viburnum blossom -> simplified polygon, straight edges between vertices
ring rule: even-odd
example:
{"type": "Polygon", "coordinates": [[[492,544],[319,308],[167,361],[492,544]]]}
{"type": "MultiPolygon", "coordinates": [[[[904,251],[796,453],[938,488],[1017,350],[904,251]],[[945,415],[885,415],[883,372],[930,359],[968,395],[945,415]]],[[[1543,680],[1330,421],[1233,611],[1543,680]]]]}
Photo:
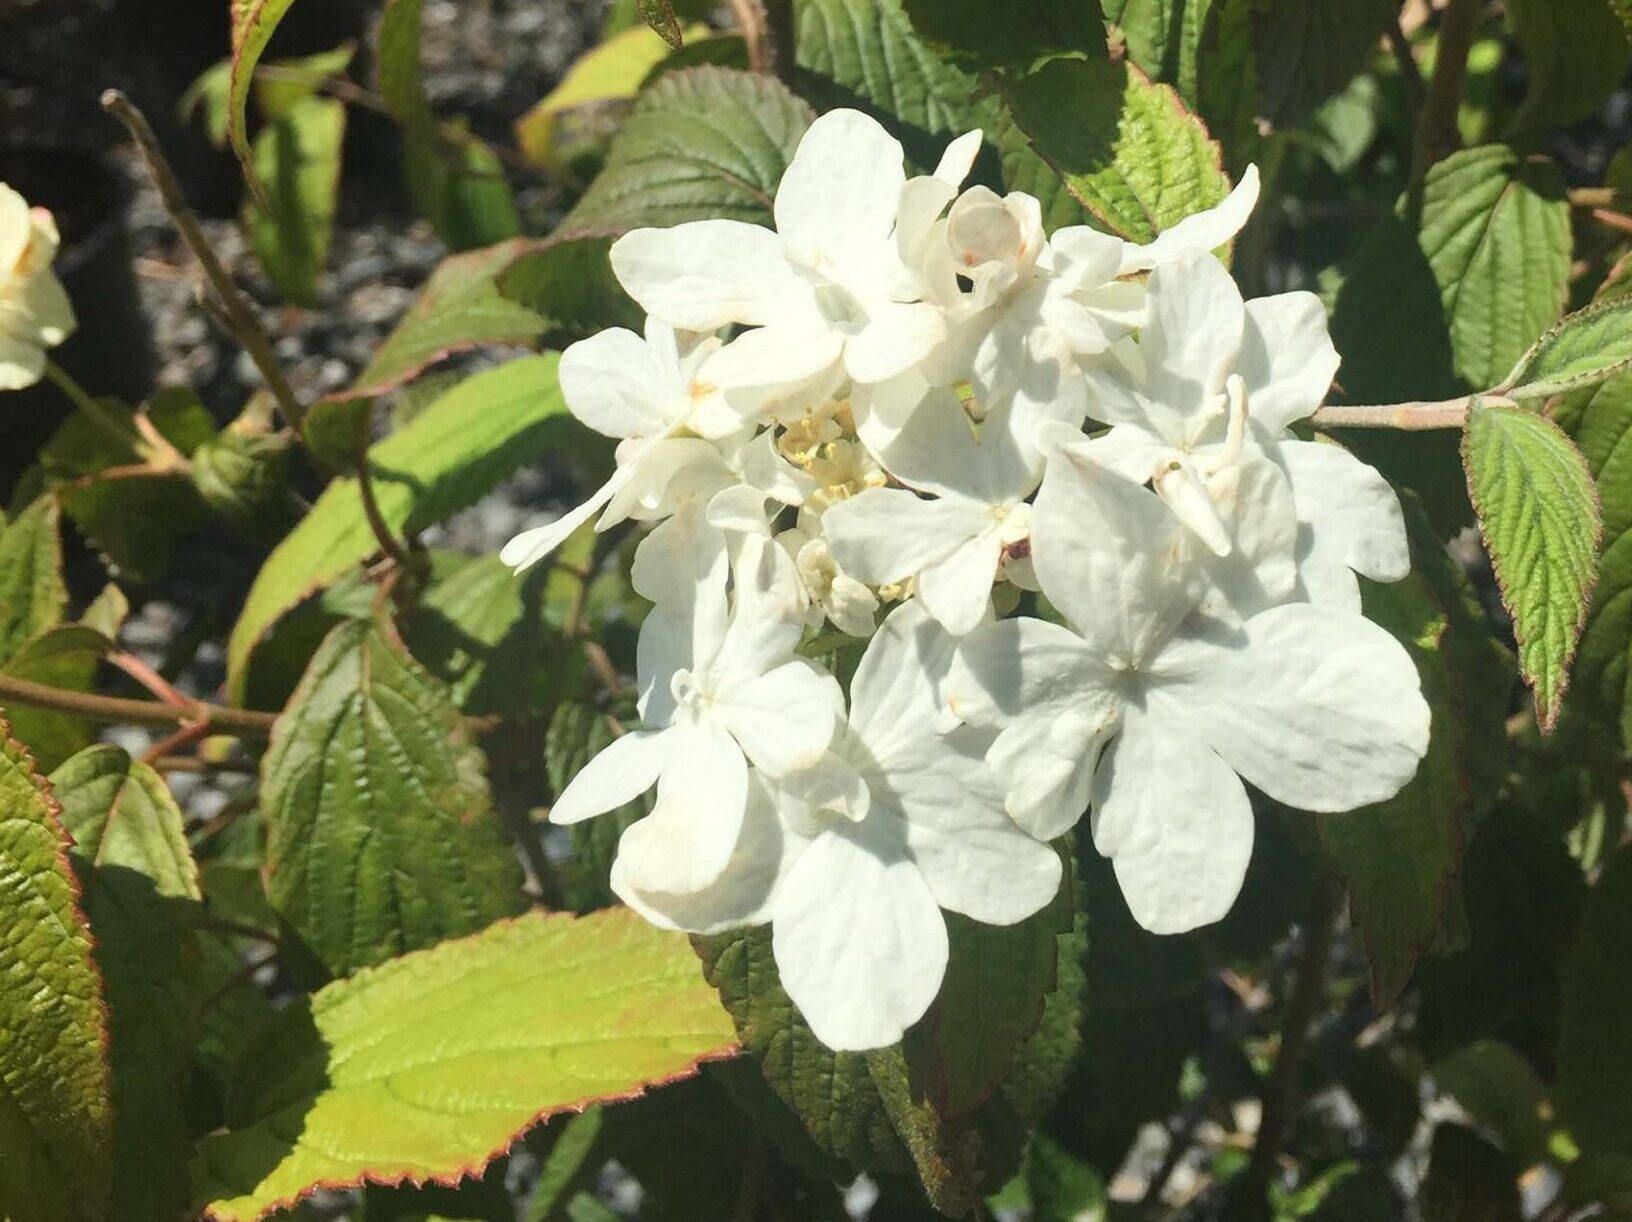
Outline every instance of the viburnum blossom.
{"type": "Polygon", "coordinates": [[[775,196],[775,230],[724,219],[629,233],[612,246],[613,271],[649,316],[646,339],[614,330],[571,346],[561,361],[563,396],[580,420],[619,441],[614,477],[581,507],[511,542],[503,558],[525,568],[593,518],[651,524],[634,557],[634,589],[653,602],[637,648],[641,726],[613,741],[560,794],[551,818],[565,824],[616,808],[656,785],[654,810],[624,832],[611,878],[616,893],[655,923],[702,934],[767,923],[783,984],[819,1038],[837,1050],[892,1044],[935,1001],[950,952],[943,910],[1002,926],[1045,908],[1062,883],[1057,840],[1077,827],[1111,863],[1134,918],[1153,932],[1181,932],[1223,917],[1240,889],[1255,839],[1250,787],[1290,807],[1331,814],[1388,799],[1410,780],[1427,748],[1430,717],[1410,655],[1362,612],[1358,577],[1396,581],[1409,569],[1403,518],[1389,484],[1343,448],[1290,431],[1321,404],[1338,366],[1318,300],[1296,293],[1245,302],[1219,258],[1257,201],[1255,170],[1223,201],[1139,246],[1079,225],[1046,234],[1036,199],[963,184],[980,144],[977,132],[953,141],[933,175],[908,177],[901,146],[870,117],[838,109],[812,123],[775,196]]]}
{"type": "Polygon", "coordinates": [[[65,342],[77,324],[69,298],[52,270],[60,240],[53,216],[45,208],[30,208],[21,195],[4,183],[0,183],[0,390],[18,390],[36,383],[46,370],[46,350],[65,342]]]}

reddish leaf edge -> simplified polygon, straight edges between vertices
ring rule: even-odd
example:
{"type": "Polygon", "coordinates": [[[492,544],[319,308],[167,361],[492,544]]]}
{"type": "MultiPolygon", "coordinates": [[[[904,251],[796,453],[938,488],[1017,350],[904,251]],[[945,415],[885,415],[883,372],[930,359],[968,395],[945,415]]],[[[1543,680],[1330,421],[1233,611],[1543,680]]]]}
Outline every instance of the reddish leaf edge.
{"type": "Polygon", "coordinates": [[[104,1071],[100,1094],[109,1122],[109,1147],[111,1152],[113,1114],[111,1092],[112,1085],[110,1019],[104,978],[97,953],[99,945],[84,910],[84,889],[71,857],[71,850],[76,842],[61,821],[61,805],[48,778],[41,774],[33,754],[26,744],[14,736],[4,708],[0,708],[0,740],[17,754],[25,775],[44,800],[47,816],[46,823],[56,842],[56,861],[67,880],[71,896],[73,918],[86,940],[91,974],[96,984],[95,1006],[100,1059],[104,1071]]]}
{"type": "MultiPolygon", "coordinates": [[[[734,1041],[700,1054],[673,1073],[643,1083],[626,1092],[588,1097],[535,1112],[497,1148],[445,1173],[434,1173],[420,1178],[410,1171],[397,1175],[374,1175],[364,1171],[360,1176],[318,1180],[298,1192],[274,1201],[256,1213],[221,1212],[212,1204],[203,1207],[200,1217],[206,1222],[256,1222],[294,1206],[321,1191],[345,1191],[366,1187],[455,1187],[468,1178],[479,1178],[493,1163],[536,1127],[561,1114],[581,1114],[592,1106],[632,1102],[642,1098],[654,1090],[696,1077],[704,1064],[733,1059],[743,1051],[739,1042],[734,1041]]],[[[501,919],[474,934],[437,944],[426,951],[481,937],[497,927],[531,921],[562,921],[573,923],[605,913],[622,913],[633,919],[643,920],[630,909],[621,905],[595,913],[547,912],[536,911],[501,919]]],[[[357,979],[379,968],[367,968],[346,979],[357,979]]]]}
{"type": "Polygon", "coordinates": [[[1573,677],[1573,664],[1586,623],[1589,618],[1601,573],[1599,564],[1603,539],[1602,499],[1595,474],[1575,441],[1546,412],[1499,405],[1482,405],[1476,401],[1470,410],[1459,446],[1469,500],[1475,512],[1481,544],[1490,560],[1503,608],[1508,613],[1518,648],[1517,657],[1519,674],[1531,692],[1539,731],[1544,738],[1554,730],[1573,677]],[[1591,576],[1563,663],[1563,672],[1552,701],[1544,705],[1540,691],[1524,666],[1524,649],[1529,642],[1527,634],[1521,630],[1501,567],[1497,565],[1486,531],[1484,510],[1474,485],[1469,441],[1473,414],[1477,410],[1514,411],[1537,416],[1551,426],[1566,442],[1575,460],[1586,475],[1598,513],[1595,522],[1591,576]]]}

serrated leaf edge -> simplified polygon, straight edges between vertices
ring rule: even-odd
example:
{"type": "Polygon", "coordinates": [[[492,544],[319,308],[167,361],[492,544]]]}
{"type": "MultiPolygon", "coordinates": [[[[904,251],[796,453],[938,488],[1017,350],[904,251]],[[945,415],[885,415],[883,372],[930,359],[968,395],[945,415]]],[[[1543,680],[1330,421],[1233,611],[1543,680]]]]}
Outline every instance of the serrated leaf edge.
{"type": "Polygon", "coordinates": [[[1632,368],[1632,355],[1592,375],[1578,375],[1561,380],[1543,381],[1527,385],[1521,384],[1526,368],[1546,344],[1575,322],[1619,309],[1627,312],[1632,322],[1632,298],[1618,297],[1591,303],[1563,317],[1540,336],[1521,357],[1501,386],[1487,393],[1494,396],[1504,396],[1517,401],[1543,399],[1596,385],[1632,368]]]}
{"type": "MultiPolygon", "coordinates": [[[[1556,429],[1586,477],[1597,512],[1594,523],[1591,578],[1573,627],[1570,646],[1563,660],[1563,669],[1554,698],[1548,706],[1543,706],[1541,694],[1524,666],[1523,651],[1528,641],[1522,630],[1500,568],[1496,563],[1485,526],[1485,514],[1476,490],[1470,458],[1471,427],[1475,413],[1484,410],[1502,410],[1498,406],[1484,407],[1476,395],[1469,408],[1468,421],[1459,446],[1468,494],[1478,522],[1481,541],[1491,562],[1502,604],[1510,618],[1517,643],[1520,675],[1531,689],[1536,711],[1538,728],[1543,736],[1550,734],[1558,717],[1573,674],[1573,663],[1591,608],[1599,573],[1599,555],[1603,532],[1601,495],[1589,464],[1574,441],[1547,416],[1538,412],[1528,412],[1556,429]]],[[[1511,407],[1504,410],[1521,411],[1526,409],[1511,407]]]]}

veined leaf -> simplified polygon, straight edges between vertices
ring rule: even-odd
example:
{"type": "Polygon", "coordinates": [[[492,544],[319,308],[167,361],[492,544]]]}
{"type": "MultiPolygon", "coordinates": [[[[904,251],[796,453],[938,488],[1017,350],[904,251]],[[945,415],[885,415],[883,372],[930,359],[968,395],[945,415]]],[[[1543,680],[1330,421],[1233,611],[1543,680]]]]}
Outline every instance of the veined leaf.
{"type": "MultiPolygon", "coordinates": [[[[577,59],[555,88],[514,123],[518,146],[529,161],[545,167],[559,168],[563,160],[559,149],[557,129],[562,117],[581,107],[633,99],[653,68],[672,52],[671,45],[653,29],[636,25],[609,38],[577,59]]],[[[695,23],[679,34],[686,41],[706,35],[708,27],[695,23]]]]}
{"type": "Polygon", "coordinates": [[[9,525],[0,520],[0,663],[11,657],[29,639],[60,621],[68,600],[62,569],[63,560],[60,533],[60,510],[56,498],[47,496],[35,500],[9,525]]]}
{"type": "Polygon", "coordinates": [[[1290,127],[1305,118],[1326,99],[1342,91],[1368,61],[1398,9],[1388,0],[1269,0],[1254,7],[1255,47],[1263,112],[1280,127],[1290,127]]]}
{"type": "Polygon", "coordinates": [[[671,49],[678,50],[682,45],[682,34],[672,0],[635,0],[636,9],[642,21],[660,36],[671,49]]]}
{"type": "Polygon", "coordinates": [[[1570,264],[1569,208],[1558,172],[1549,161],[1524,158],[1504,145],[1488,145],[1456,153],[1434,166],[1426,181],[1419,242],[1439,287],[1443,315],[1450,337],[1456,374],[1474,391],[1497,386],[1537,336],[1557,320],[1565,304],[1570,264]]]}
{"type": "MultiPolygon", "coordinates": [[[[558,872],[565,903],[579,911],[618,904],[608,882],[621,834],[634,822],[650,812],[655,798],[648,792],[596,818],[582,821],[567,828],[574,855],[561,863],[558,872]]],[[[574,699],[559,704],[551,719],[545,742],[546,767],[551,789],[558,796],[582,768],[616,737],[614,715],[574,699]]]]}
{"type": "Polygon", "coordinates": [[[381,626],[352,620],[335,628],[321,647],[275,727],[262,767],[262,805],[267,835],[264,869],[268,900],[332,974],[343,975],[401,953],[478,930],[524,906],[520,865],[493,811],[481,753],[468,741],[452,698],[381,626]]]}
{"type": "Polygon", "coordinates": [[[1518,408],[1475,402],[1462,444],[1469,490],[1503,598],[1514,621],[1522,673],[1534,689],[1538,722],[1544,733],[1551,728],[1558,713],[1597,574],[1597,548],[1601,533],[1599,498],[1585,459],[1565,434],[1552,421],[1518,408]]]}
{"type": "Polygon", "coordinates": [[[1132,241],[1146,242],[1188,215],[1219,203],[1230,190],[1218,147],[1199,120],[1186,110],[1170,86],[1156,85],[1132,65],[1099,60],[1058,59],[1025,76],[1009,80],[1004,89],[1013,119],[1035,150],[1062,178],[1066,187],[1102,228],[1132,241]]]}
{"type": "Polygon", "coordinates": [[[317,304],[317,282],[326,262],[337,204],[346,116],[343,102],[326,97],[308,97],[295,101],[256,136],[252,153],[258,179],[264,187],[265,206],[252,194],[245,203],[243,225],[262,265],[279,292],[293,304],[310,307],[317,304]]]}
{"type": "Polygon", "coordinates": [[[1598,384],[1632,366],[1632,296],[1603,298],[1569,315],[1553,326],[1527,351],[1502,385],[1505,396],[1523,401],[1544,398],[1598,384]]]}
{"type": "MultiPolygon", "coordinates": [[[[84,625],[64,624],[48,629],[28,641],[0,665],[0,673],[65,690],[87,692],[92,689],[97,660],[108,650],[108,640],[100,633],[84,625]]],[[[12,736],[29,749],[40,769],[53,768],[95,739],[95,727],[84,719],[62,711],[20,707],[8,711],[12,736]]]]}
{"type": "Polygon", "coordinates": [[[900,0],[796,0],[795,13],[797,28],[796,48],[800,91],[829,106],[858,105],[873,112],[902,139],[912,160],[932,168],[948,138],[992,123],[995,108],[991,101],[975,101],[976,78],[946,60],[916,33],[900,0]]]}
{"type": "Polygon", "coordinates": [[[644,226],[668,226],[691,220],[722,217],[769,224],[775,190],[799,140],[814,117],[808,106],[771,77],[708,66],[668,72],[642,94],[609,150],[605,167],[561,224],[563,235],[590,230],[617,232],[644,226]]]}
{"type": "Polygon", "coordinates": [[[186,1169],[193,1145],[182,1103],[188,1062],[196,1034],[197,993],[193,984],[200,964],[194,924],[200,897],[198,874],[185,839],[182,815],[161,776],[113,745],[88,747],[58,768],[51,777],[84,886],[84,906],[97,942],[95,953],[105,984],[109,1014],[113,1077],[113,1164],[120,1218],[136,1222],[172,1222],[185,1214],[191,1197],[186,1169]]]}
{"type": "Polygon", "coordinates": [[[522,244],[514,260],[497,274],[497,290],[506,299],[538,313],[550,329],[585,334],[619,325],[640,332],[644,315],[618,282],[610,266],[609,251],[615,235],[581,231],[573,234],[558,234],[539,242],[522,244]]]}
{"type": "Polygon", "coordinates": [[[68,862],[68,839],[58,819],[57,807],[26,753],[9,738],[9,728],[0,719],[0,892],[5,896],[8,936],[0,940],[0,1076],[5,1085],[5,1107],[0,1110],[0,1214],[33,1222],[98,1222],[107,1215],[111,1185],[112,1123],[106,1011],[78,888],[68,862]]]}
{"type": "Polygon", "coordinates": [[[692,1075],[699,1063],[735,1054],[733,1029],[682,937],[655,929],[625,908],[583,917],[535,914],[502,923],[474,936],[411,954],[330,985],[289,1008],[243,1064],[226,1129],[201,1143],[193,1174],[208,1216],[218,1222],[246,1222],[323,1186],[417,1182],[451,1183],[479,1171],[528,1128],[551,1115],[636,1097],[647,1089],[692,1075]]]}
{"type": "MultiPolygon", "coordinates": [[[[557,354],[547,354],[514,361],[467,378],[369,451],[369,463],[381,515],[393,531],[419,530],[473,503],[504,477],[550,450],[569,421],[556,381],[557,354]]],[[[378,550],[354,477],[333,480],[310,512],[271,554],[252,586],[228,644],[228,692],[235,700],[244,697],[252,653],[276,620],[378,550]]]]}
{"type": "Polygon", "coordinates": [[[231,50],[230,86],[228,91],[227,124],[229,138],[252,188],[256,190],[257,178],[247,131],[247,107],[256,69],[275,30],[293,4],[295,0],[231,0],[230,16],[231,50]]]}

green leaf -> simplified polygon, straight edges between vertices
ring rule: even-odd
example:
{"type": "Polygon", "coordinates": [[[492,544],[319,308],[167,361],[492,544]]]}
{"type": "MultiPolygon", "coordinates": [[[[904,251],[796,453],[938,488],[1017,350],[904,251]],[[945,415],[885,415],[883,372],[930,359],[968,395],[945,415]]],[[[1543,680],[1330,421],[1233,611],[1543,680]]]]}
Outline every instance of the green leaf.
{"type": "Polygon", "coordinates": [[[1565,304],[1570,266],[1569,207],[1557,169],[1548,161],[1524,158],[1505,145],[1488,145],[1453,154],[1433,167],[1426,181],[1419,241],[1439,288],[1443,317],[1449,333],[1457,377],[1475,391],[1495,386],[1505,377],[1535,338],[1557,319],[1565,304]]]}
{"type": "Polygon", "coordinates": [[[421,51],[422,0],[387,0],[381,18],[377,47],[379,87],[389,109],[405,125],[405,165],[410,196],[444,241],[456,251],[481,247],[515,237],[521,231],[515,204],[496,154],[455,123],[441,124],[431,109],[424,90],[421,51]]]}
{"type": "Polygon", "coordinates": [[[1599,300],[1563,318],[1532,345],[1503,383],[1504,395],[1521,401],[1540,399],[1598,384],[1632,366],[1632,297],[1622,296],[1599,300]]]}
{"type": "Polygon", "coordinates": [[[576,686],[582,671],[580,647],[564,637],[564,629],[581,579],[554,564],[538,565],[519,576],[492,553],[477,557],[452,556],[434,577],[403,629],[410,654],[447,685],[460,710],[472,716],[523,716],[544,713],[576,686]]]}
{"type": "Polygon", "coordinates": [[[247,107],[256,69],[275,30],[295,0],[230,0],[231,61],[227,113],[230,142],[253,189],[259,188],[247,130],[247,107]]]}
{"type": "Polygon", "coordinates": [[[1422,952],[1434,941],[1473,821],[1475,805],[1473,770],[1487,761],[1499,769],[1506,745],[1507,690],[1481,691],[1476,686],[1487,672],[1505,673],[1503,661],[1490,644],[1479,617],[1458,607],[1461,579],[1416,506],[1408,503],[1413,570],[1403,581],[1387,584],[1362,582],[1366,615],[1395,635],[1413,656],[1432,715],[1429,750],[1412,780],[1389,801],[1319,819],[1319,838],[1349,891],[1351,917],[1370,965],[1373,999],[1380,1008],[1390,1006],[1405,986],[1422,952]]]}
{"type": "Polygon", "coordinates": [[[104,979],[109,1012],[113,1079],[113,1163],[120,1218],[136,1222],[172,1222],[186,1213],[191,1194],[186,1171],[192,1145],[182,1101],[199,999],[192,985],[200,962],[194,930],[200,896],[198,873],[185,840],[182,815],[161,776],[115,746],[89,747],[63,764],[51,777],[84,886],[84,907],[96,940],[96,960],[104,979]]]}
{"type": "MultiPolygon", "coordinates": [[[[568,829],[574,855],[557,868],[565,902],[575,910],[582,911],[619,903],[608,882],[620,837],[630,824],[649,813],[656,798],[648,792],[595,819],[581,821],[568,829]]],[[[563,701],[553,714],[545,742],[547,774],[553,794],[559,795],[582,768],[617,736],[612,715],[582,701],[563,701]]]]}
{"type": "Polygon", "coordinates": [[[781,987],[772,951],[770,927],[762,926],[692,939],[709,983],[719,990],[720,1000],[730,1014],[744,1050],[758,1060],[767,1082],[800,1118],[823,1153],[863,1170],[911,1174],[915,1164],[897,1131],[868,1066],[866,1053],[835,1053],[820,1043],[781,987]]]}
{"type": "Polygon", "coordinates": [[[533,244],[520,239],[450,256],[438,265],[413,303],[348,390],[330,399],[384,395],[455,353],[486,345],[535,346],[548,324],[546,319],[500,294],[495,277],[533,244]]]}
{"type": "Polygon", "coordinates": [[[1560,1116],[1588,1158],[1632,1158],[1632,1061],[1625,1056],[1626,1015],[1632,1007],[1632,957],[1625,952],[1632,937],[1632,849],[1622,846],[1610,858],[1600,878],[1587,894],[1575,944],[1565,962],[1558,1053],[1558,1075],[1555,1096],[1560,1116]]]}
{"type": "Polygon", "coordinates": [[[886,1112],[912,1158],[916,1173],[930,1204],[942,1214],[959,1218],[972,1212],[979,1195],[964,1161],[965,1152],[956,1134],[913,1080],[899,1045],[863,1053],[874,1086],[886,1112]]]}
{"type": "Polygon", "coordinates": [[[585,231],[620,232],[637,227],[674,225],[686,221],[719,217],[769,224],[774,193],[800,139],[813,117],[809,107],[773,78],[709,66],[669,72],[642,94],[609,150],[605,167],[561,224],[562,235],[585,231]]]}
{"type": "Polygon", "coordinates": [[[1517,1170],[1493,1144],[1469,1128],[1443,1121],[1434,1129],[1429,1158],[1429,1167],[1419,1192],[1423,1222],[1522,1222],[1525,1214],[1516,1182],[1517,1170]]]}
{"type": "Polygon", "coordinates": [[[1530,85],[1512,125],[1516,131],[1530,131],[1567,125],[1593,114],[1625,77],[1632,49],[1606,0],[1507,0],[1503,8],[1509,25],[1524,55],[1530,85]]]}
{"type": "Polygon", "coordinates": [[[1454,1097],[1469,1115],[1500,1138],[1506,1151],[1520,1167],[1527,1168],[1548,1159],[1551,1135],[1554,1129],[1546,1087],[1533,1065],[1500,1040],[1484,1039],[1468,1045],[1435,1064],[1430,1072],[1441,1092],[1454,1097]]]}
{"type": "Polygon", "coordinates": [[[111,1183],[112,1124],[106,1015],[89,933],[68,859],[69,841],[57,817],[57,807],[26,753],[9,739],[6,724],[0,719],[0,887],[5,895],[8,936],[0,940],[0,1078],[5,1084],[5,1105],[0,1110],[0,1212],[21,1222],[95,1222],[107,1216],[111,1183]]]}
{"type": "Polygon", "coordinates": [[[539,314],[551,329],[583,334],[618,326],[640,331],[644,315],[614,277],[608,256],[614,236],[581,231],[570,235],[561,234],[523,247],[513,262],[499,272],[497,286],[503,297],[539,314]]]}
{"type": "Polygon", "coordinates": [[[344,103],[327,97],[308,97],[295,102],[257,134],[252,151],[257,176],[264,189],[264,205],[253,192],[245,202],[243,225],[263,268],[280,294],[293,304],[309,307],[317,305],[317,281],[326,263],[337,206],[346,115],[344,103]]]}
{"type": "Polygon", "coordinates": [[[1257,6],[1254,16],[1256,56],[1263,113],[1279,127],[1290,127],[1304,119],[1325,100],[1341,92],[1369,60],[1399,8],[1389,0],[1270,0],[1257,6]]]}
{"type": "Polygon", "coordinates": [[[59,622],[67,604],[60,533],[60,510],[55,498],[47,496],[35,500],[9,525],[0,520],[0,662],[12,657],[26,641],[59,622]]]}
{"type": "Polygon", "coordinates": [[[730,1020],[702,980],[683,937],[655,929],[624,908],[580,918],[533,913],[461,940],[407,955],[334,984],[291,1006],[243,1064],[226,1130],[202,1141],[193,1171],[209,1216],[219,1222],[251,1220],[324,1186],[413,1181],[450,1184],[479,1171],[525,1130],[552,1115],[637,1096],[649,1088],[693,1075],[699,1063],[736,1052],[730,1020]]]}
{"type": "Polygon", "coordinates": [[[1098,0],[1045,0],[1018,7],[993,6],[986,0],[903,0],[903,7],[920,36],[963,66],[976,68],[1027,67],[1040,58],[1059,53],[1104,54],[1103,16],[1098,10],[1098,0]]]}
{"type": "Polygon", "coordinates": [[[1597,547],[1601,534],[1599,499],[1586,461],[1566,435],[1552,422],[1518,408],[1475,402],[1462,445],[1469,489],[1504,602],[1513,618],[1522,674],[1534,689],[1538,722],[1543,732],[1550,730],[1560,709],[1577,643],[1597,576],[1597,547]]]}
{"type": "MultiPolygon", "coordinates": [[[[579,57],[552,90],[514,123],[518,147],[530,162],[557,171],[566,168],[558,129],[563,118],[580,108],[632,100],[651,71],[670,54],[672,47],[654,30],[645,26],[635,26],[612,36],[579,57]]],[[[697,23],[680,32],[686,41],[706,35],[707,27],[697,23]]]]}
{"type": "Polygon", "coordinates": [[[1098,60],[1059,59],[1006,83],[1005,93],[1015,124],[1100,226],[1131,241],[1147,242],[1186,216],[1221,202],[1230,185],[1221,167],[1221,152],[1200,121],[1186,110],[1171,87],[1154,84],[1132,65],[1098,60]]]}
{"type": "Polygon", "coordinates": [[[946,916],[950,947],[947,975],[930,1010],[911,1032],[905,1044],[915,1076],[941,1116],[951,1120],[972,1114],[1003,1085],[1021,1047],[1038,1029],[1046,1000],[1055,988],[1060,935],[1071,931],[1076,906],[1069,875],[1055,900],[1042,911],[1012,926],[989,926],[950,912],[946,916]]]}
{"type": "Polygon", "coordinates": [[[994,106],[973,98],[978,83],[973,76],[947,61],[916,34],[900,0],[796,0],[798,88],[825,108],[849,105],[871,112],[902,138],[911,160],[932,167],[939,158],[947,138],[990,123],[994,106]]]}
{"type": "MultiPolygon", "coordinates": [[[[60,427],[40,454],[42,465],[64,509],[88,542],[102,554],[121,576],[137,582],[155,580],[167,566],[175,542],[205,519],[204,506],[184,473],[149,473],[140,468],[145,459],[131,409],[114,400],[102,399],[103,413],[128,426],[128,437],[122,441],[76,410],[60,427]]],[[[158,389],[142,408],[152,426],[184,456],[189,456],[216,434],[215,421],[194,392],[183,386],[158,389]]]]}
{"type": "MultiPolygon", "coordinates": [[[[98,660],[108,649],[108,640],[98,632],[83,625],[68,624],[50,628],[28,641],[0,666],[5,675],[66,690],[90,692],[98,660]]],[[[94,740],[97,728],[85,719],[54,710],[18,707],[9,712],[12,736],[28,747],[40,769],[53,768],[94,740]]]]}
{"type": "Polygon", "coordinates": [[[343,975],[401,953],[475,931],[522,908],[521,867],[491,807],[482,754],[469,742],[449,692],[423,671],[382,626],[350,620],[330,632],[275,727],[262,766],[262,807],[267,833],[265,873],[269,902],[332,974],[343,975]]]}
{"type": "MultiPolygon", "coordinates": [[[[556,381],[557,354],[523,358],[472,376],[436,400],[413,419],[369,450],[370,468],[381,515],[393,531],[418,531],[468,506],[515,470],[537,459],[558,444],[569,421],[556,381]]],[[[228,643],[228,692],[234,700],[242,699],[248,685],[250,656],[275,622],[307,597],[332,582],[378,550],[353,477],[333,480],[311,511],[271,554],[250,590],[228,643]]]]}
{"type": "Polygon", "coordinates": [[[276,71],[276,75],[264,72],[256,77],[254,92],[262,116],[269,121],[279,120],[301,102],[315,97],[332,78],[341,77],[347,72],[356,53],[355,45],[349,42],[330,50],[310,55],[274,61],[265,66],[276,71]]]}
{"type": "Polygon", "coordinates": [[[1104,1180],[1094,1168],[1072,1156],[1060,1144],[1044,1133],[1039,1132],[1033,1136],[1026,1149],[1021,1174],[1034,1222],[1105,1222],[1108,1215],[1109,1201],[1104,1180]]]}
{"type": "Polygon", "coordinates": [[[229,136],[229,117],[232,69],[231,59],[222,59],[204,70],[190,85],[177,104],[177,113],[183,124],[191,124],[196,118],[200,122],[211,144],[219,150],[227,147],[229,136]]]}
{"type": "Polygon", "coordinates": [[[238,419],[197,450],[191,458],[191,482],[207,505],[248,537],[270,543],[280,539],[292,523],[294,504],[289,491],[289,463],[294,441],[289,433],[275,426],[268,413],[261,410],[266,400],[255,398],[238,419]]]}

